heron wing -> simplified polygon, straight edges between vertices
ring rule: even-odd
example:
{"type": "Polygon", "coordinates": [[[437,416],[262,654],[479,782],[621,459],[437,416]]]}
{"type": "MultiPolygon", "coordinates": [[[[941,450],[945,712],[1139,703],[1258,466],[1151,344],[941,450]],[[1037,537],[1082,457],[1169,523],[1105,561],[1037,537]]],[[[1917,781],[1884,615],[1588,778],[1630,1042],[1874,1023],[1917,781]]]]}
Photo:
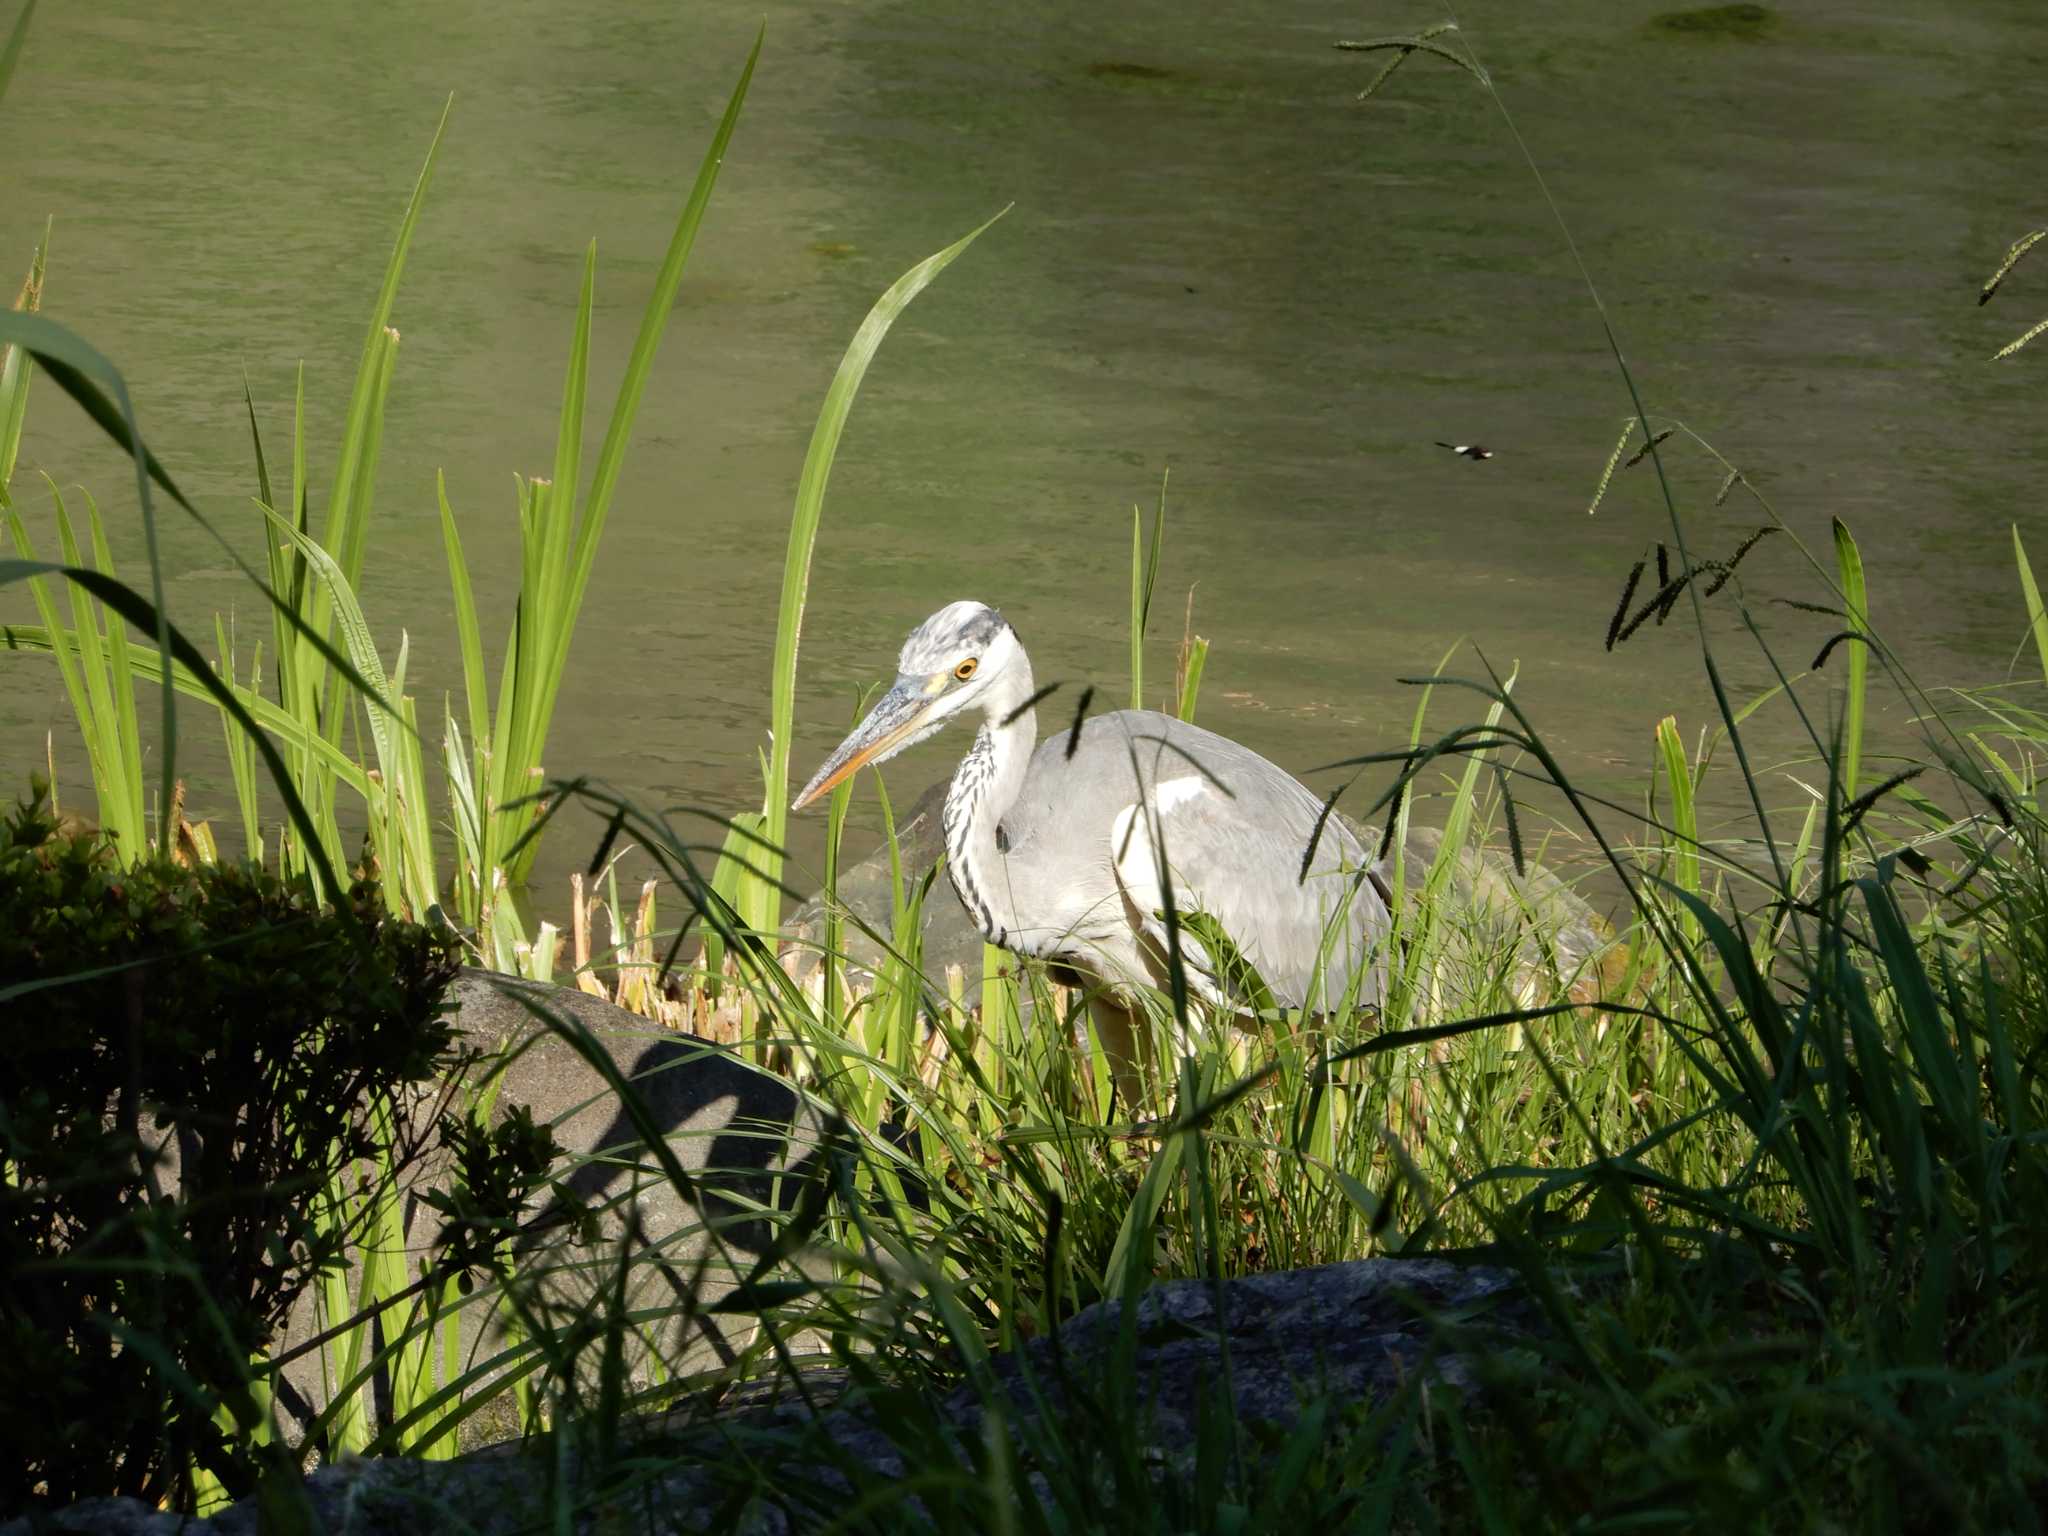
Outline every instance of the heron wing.
{"type": "Polygon", "coordinates": [[[1154,954],[1164,957],[1176,936],[1192,986],[1211,1000],[1248,1001],[1240,957],[1282,1006],[1332,1006],[1342,1000],[1360,968],[1359,1001],[1378,1002],[1384,968],[1374,952],[1389,928],[1386,906],[1366,871],[1369,856],[1339,819],[1325,816],[1319,799],[1279,767],[1229,739],[1150,712],[1123,712],[1121,731],[1102,733],[1097,750],[1124,753],[1129,797],[1109,821],[1109,855],[1131,919],[1154,954]],[[1168,912],[1202,914],[1208,923],[1177,921],[1177,936],[1168,932],[1168,912]],[[1227,947],[1204,942],[1209,923],[1228,938],[1227,947]]]}

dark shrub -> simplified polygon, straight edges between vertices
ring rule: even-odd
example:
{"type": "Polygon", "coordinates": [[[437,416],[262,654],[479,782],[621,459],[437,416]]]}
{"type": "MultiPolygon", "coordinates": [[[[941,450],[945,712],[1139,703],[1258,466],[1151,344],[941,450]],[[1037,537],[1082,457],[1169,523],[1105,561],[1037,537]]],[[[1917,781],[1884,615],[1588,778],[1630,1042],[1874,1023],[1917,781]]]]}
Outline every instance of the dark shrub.
{"type": "Polygon", "coordinates": [[[371,1107],[442,1066],[451,1039],[440,1002],[458,967],[450,937],[386,917],[374,883],[358,881],[341,913],[322,909],[308,890],[250,866],[184,866],[163,859],[123,870],[102,841],[61,836],[39,793],[0,823],[0,1280],[0,1519],[33,1503],[119,1493],[189,1507],[195,1464],[241,1494],[261,1472],[247,1366],[321,1267],[334,1264],[348,1236],[323,1221],[330,1184],[370,1148],[371,1107]]]}

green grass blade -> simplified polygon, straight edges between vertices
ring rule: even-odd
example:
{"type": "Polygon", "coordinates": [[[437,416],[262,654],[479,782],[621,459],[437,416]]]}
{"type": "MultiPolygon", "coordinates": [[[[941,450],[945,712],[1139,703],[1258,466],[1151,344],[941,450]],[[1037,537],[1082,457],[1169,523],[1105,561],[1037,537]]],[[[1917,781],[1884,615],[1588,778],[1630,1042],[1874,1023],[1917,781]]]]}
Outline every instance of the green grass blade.
{"type": "Polygon", "coordinates": [[[437,470],[436,491],[460,642],[471,741],[481,744],[489,743],[488,679],[484,663],[475,601],[460,536],[445,489],[445,477],[437,470]]]}
{"type": "Polygon", "coordinates": [[[401,629],[398,654],[391,677],[390,694],[398,708],[400,729],[393,738],[396,759],[390,788],[397,812],[394,822],[401,861],[394,868],[405,914],[414,920],[424,920],[428,908],[439,899],[426,785],[425,763],[415,701],[405,693],[410,636],[401,629]]]}
{"type": "MultiPolygon", "coordinates": [[[[303,707],[304,687],[301,670],[307,666],[294,630],[310,623],[304,564],[268,518],[260,518],[267,552],[272,560],[273,639],[279,703],[289,710],[298,711],[303,707]]],[[[286,509],[300,532],[310,532],[307,496],[304,366],[301,362],[295,374],[291,452],[291,500],[286,509]]]]}
{"type": "MultiPolygon", "coordinates": [[[[332,554],[352,584],[360,579],[377,458],[381,447],[382,417],[399,337],[389,322],[410,244],[416,230],[452,107],[452,95],[444,106],[400,224],[374,306],[352,390],[319,545],[332,554]]],[[[312,710],[324,699],[331,741],[339,729],[338,685],[330,672],[324,677],[302,647],[297,647],[302,710],[312,710]]],[[[314,634],[324,639],[328,633],[329,595],[317,585],[306,590],[300,611],[314,634]]],[[[298,466],[295,461],[295,491],[300,490],[298,466]]]]}
{"type": "Polygon", "coordinates": [[[793,719],[797,651],[812,558],[833,458],[860,382],[891,325],[914,298],[1003,214],[999,213],[957,241],[909,269],[876,302],[846,350],[820,410],[800,478],[788,544],[780,602],[774,664],[771,749],[765,809],[765,835],[771,847],[761,860],[771,884],[780,880],[788,810],[788,776],[793,719]]]}
{"type": "Polygon", "coordinates": [[[2043,600],[2018,530],[2016,522],[2012,527],[2014,553],[2027,610],[2029,626],[2042,664],[2044,679],[2048,679],[2048,609],[2044,609],[2043,600]]]}
{"type": "MultiPolygon", "coordinates": [[[[295,373],[293,428],[292,499],[288,512],[301,532],[310,533],[309,482],[307,463],[307,435],[305,423],[305,392],[304,365],[302,361],[295,373]]],[[[289,592],[279,588],[278,595],[287,599],[293,613],[304,616],[306,598],[304,565],[294,555],[291,565],[292,576],[289,592]]],[[[279,645],[289,645],[290,637],[279,631],[279,645]]],[[[266,519],[266,533],[270,527],[266,519]]]]}
{"type": "MultiPolygon", "coordinates": [[[[96,646],[89,654],[85,642],[76,639],[70,647],[56,651],[60,672],[81,736],[87,748],[96,794],[102,802],[102,822],[115,829],[117,839],[134,837],[133,831],[123,832],[126,821],[120,808],[125,800],[111,797],[97,722],[99,718],[94,685],[97,676],[89,676],[89,657],[98,655],[96,646]]],[[[69,635],[60,625],[54,598],[39,577],[29,580],[32,597],[48,631],[69,635]]],[[[20,554],[32,562],[40,558],[16,508],[9,506],[7,516],[14,543],[20,554]]],[[[84,605],[72,594],[74,616],[84,605]]],[[[61,497],[51,483],[52,496],[61,507],[61,497]]],[[[10,628],[7,635],[11,647],[15,630],[10,628]]],[[[124,848],[136,848],[134,841],[125,841],[124,848]]]]}
{"type": "Polygon", "coordinates": [[[33,15],[37,0],[25,0],[4,49],[0,51],[0,99],[4,99],[8,87],[24,47],[30,21],[33,15]]]}
{"type": "MultiPolygon", "coordinates": [[[[368,785],[362,769],[339,748],[329,746],[314,733],[310,739],[298,719],[253,689],[232,683],[238,701],[260,727],[283,740],[294,752],[310,753],[353,792],[367,797],[368,785]]],[[[0,625],[0,649],[51,654],[62,671],[77,664],[80,640],[70,629],[57,625],[36,626],[0,625]]],[[[183,696],[210,704],[217,702],[213,688],[192,675],[182,664],[174,664],[173,684],[183,696]]],[[[146,683],[161,683],[160,659],[152,652],[131,651],[131,664],[136,675],[146,683]]],[[[32,563],[40,558],[25,547],[23,553],[32,563]]],[[[29,579],[32,593],[40,586],[37,578],[29,579]]],[[[74,704],[84,697],[82,690],[74,704]]]]}
{"type": "Polygon", "coordinates": [[[452,94],[444,106],[417,178],[390,254],[367,331],[352,392],[325,526],[320,543],[331,551],[339,548],[346,528],[337,526],[337,519],[346,519],[355,504],[354,479],[360,467],[362,437],[378,390],[385,340],[403,269],[424,203],[453,104],[452,94]]]}
{"type": "MultiPolygon", "coordinates": [[[[24,348],[8,345],[0,355],[0,507],[8,506],[8,494],[24,423],[34,365],[32,355],[24,348]]],[[[39,309],[44,285],[49,239],[48,223],[32,258],[30,270],[14,306],[16,312],[33,313],[39,309]]]]}
{"type": "MultiPolygon", "coordinates": [[[[57,660],[63,684],[82,732],[90,731],[91,707],[76,646],[53,642],[49,647],[57,660]]],[[[47,634],[59,637],[68,635],[61,625],[54,600],[44,582],[37,576],[29,580],[28,585],[47,634]]],[[[15,549],[26,560],[39,563],[39,556],[16,509],[10,506],[5,512],[15,549]]],[[[21,641],[30,632],[23,626],[7,626],[0,634],[9,649],[26,648],[21,641]]]]}
{"type": "MultiPolygon", "coordinates": [[[[119,782],[134,786],[138,801],[143,780],[142,758],[134,696],[131,651],[124,625],[110,622],[106,628],[105,641],[110,671],[110,686],[116,742],[109,744],[119,754],[119,782]]],[[[98,508],[90,493],[80,490],[86,505],[94,566],[111,577],[117,574],[98,508]]],[[[162,828],[167,848],[175,845],[177,827],[162,828]]]]}
{"type": "Polygon", "coordinates": [[[263,513],[288,537],[301,557],[306,560],[333,602],[349,657],[365,685],[359,690],[370,704],[370,728],[381,766],[390,773],[392,749],[390,722],[397,719],[402,726],[375,644],[352,588],[335,558],[313,540],[300,532],[287,520],[266,506],[263,513]]]}
{"type": "MultiPolygon", "coordinates": [[[[394,912],[418,917],[432,900],[436,881],[425,866],[425,839],[406,837],[400,807],[424,808],[424,778],[410,767],[419,761],[417,734],[387,680],[369,628],[349,582],[332,555],[274,511],[264,507],[265,516],[285,535],[316,577],[339,622],[351,665],[348,675],[329,673],[337,694],[324,733],[307,729],[333,746],[338,742],[343,711],[338,704],[338,689],[343,680],[366,700],[378,777],[365,782],[373,827],[378,827],[377,845],[387,876],[383,891],[394,912]]],[[[332,776],[323,770],[330,802],[332,776]]]]}
{"type": "MultiPolygon", "coordinates": [[[[596,253],[595,241],[587,245],[561,407],[552,481],[528,480],[521,490],[521,621],[517,646],[505,663],[514,671],[511,718],[498,725],[510,770],[522,777],[542,763],[560,669],[565,666],[579,593],[573,591],[572,542],[576,526],[577,488],[584,421],[596,253]]],[[[514,857],[510,877],[522,882],[538,847],[530,845],[514,857]]],[[[507,841],[517,834],[508,827],[507,841]]]]}
{"type": "Polygon", "coordinates": [[[326,544],[352,586],[360,583],[366,555],[370,520],[374,505],[375,475],[380,456],[385,409],[401,339],[396,329],[387,329],[383,346],[377,354],[375,376],[369,406],[355,433],[356,460],[350,486],[350,503],[345,513],[344,538],[326,544]]]}
{"type": "MultiPolygon", "coordinates": [[[[1869,644],[1853,643],[1846,647],[1848,656],[1848,685],[1843,718],[1841,784],[1844,801],[1853,799],[1859,791],[1860,764],[1867,686],[1869,644]]],[[[1839,575],[1849,627],[1867,638],[1870,634],[1864,567],[1856,542],[1843,520],[1835,518],[1833,528],[1839,575]]]]}
{"type": "MultiPolygon", "coordinates": [[[[759,55],[763,35],[758,33],[677,222],[641,322],[598,454],[591,487],[575,530],[566,579],[551,584],[552,600],[545,615],[530,620],[535,632],[520,638],[534,646],[531,692],[514,694],[521,702],[518,730],[508,737],[504,721],[499,725],[499,749],[512,747],[523,755],[504,769],[514,783],[524,783],[538,767],[545,747],[567,656],[640,404],[691,252],[731,140],[759,55]]],[[[569,388],[565,389],[564,420],[582,411],[582,358],[588,346],[587,322],[580,319],[569,388]]],[[[559,480],[564,455],[558,443],[556,496],[561,497],[561,533],[566,538],[575,489],[559,480]]],[[[517,856],[508,874],[517,882],[529,871],[539,845],[529,842],[517,856]]],[[[586,265],[586,300],[592,266],[586,265]]]]}
{"type": "Polygon", "coordinates": [[[1173,1134],[1159,1145],[1124,1216],[1108,1261],[1104,1287],[1104,1298],[1132,1301],[1141,1293],[1151,1278],[1154,1231],[1160,1211],[1180,1169],[1186,1137],[1173,1134]]]}
{"type": "MultiPolygon", "coordinates": [[[[757,902],[749,893],[762,853],[760,844],[764,823],[759,813],[746,812],[733,815],[714,867],[712,890],[728,909],[740,914],[741,920],[750,924],[748,912],[757,902]]],[[[714,980],[722,976],[728,949],[717,926],[707,924],[704,935],[704,962],[714,980]]]]}
{"type": "Polygon", "coordinates": [[[1133,505],[1130,634],[1131,664],[1131,709],[1142,709],[1143,640],[1149,626],[1149,615],[1162,551],[1167,480],[1163,473],[1158,504],[1154,517],[1149,547],[1144,540],[1141,512],[1133,505]]]}
{"type": "Polygon", "coordinates": [[[1659,721],[1655,733],[1659,759],[1669,798],[1671,824],[1679,839],[1673,849],[1677,885],[1694,894],[1699,894],[1699,856],[1697,842],[1698,831],[1693,778],[1675,716],[1667,715],[1659,721]]]}
{"type": "Polygon", "coordinates": [[[1143,536],[1142,515],[1137,505],[1133,503],[1131,537],[1129,631],[1131,692],[1129,708],[1142,709],[1142,679],[1144,614],[1145,598],[1143,588],[1143,536]]]}
{"type": "Polygon", "coordinates": [[[1159,579],[1159,553],[1165,544],[1165,474],[1159,475],[1159,510],[1153,513],[1153,534],[1149,548],[1145,542],[1145,518],[1134,505],[1130,510],[1130,709],[1145,709],[1145,632],[1151,623],[1151,594],[1159,579]]]}
{"type": "Polygon", "coordinates": [[[1896,1008],[1898,1026],[1932,1106],[1956,1133],[1981,1132],[1981,1123],[1974,1111],[1979,1073],[1973,1061],[1965,1068],[1924,961],[1892,890],[1875,878],[1865,878],[1857,882],[1870,917],[1873,943],[1896,1008]]]}
{"type": "Polygon", "coordinates": [[[506,818],[500,830],[501,808],[521,792],[524,782],[511,776],[511,744],[515,705],[516,654],[524,639],[524,615],[514,614],[501,666],[493,732],[478,749],[485,754],[480,786],[484,797],[485,837],[482,866],[487,904],[500,849],[515,845],[520,827],[516,819],[506,818]]]}
{"type": "Polygon", "coordinates": [[[473,929],[479,925],[489,872],[483,861],[483,823],[476,782],[471,769],[471,759],[452,709],[444,709],[445,726],[443,760],[449,795],[449,816],[455,834],[456,857],[451,879],[455,902],[463,924],[473,929]]]}
{"type": "MultiPolygon", "coordinates": [[[[1693,896],[1700,893],[1700,863],[1694,779],[1674,715],[1661,718],[1654,732],[1658,757],[1669,798],[1669,815],[1673,838],[1670,861],[1673,883],[1693,896]]],[[[1697,944],[1699,933],[1688,912],[1680,918],[1689,943],[1697,944]]]]}
{"type": "Polygon", "coordinates": [[[143,441],[124,377],[107,359],[75,333],[37,314],[0,311],[0,339],[33,354],[50,376],[133,459],[151,581],[150,611],[156,624],[155,638],[166,680],[160,690],[161,744],[160,803],[167,808],[174,799],[176,740],[175,692],[169,683],[171,626],[164,594],[157,530],[149,488],[152,480],[195,517],[199,516],[143,441]]]}
{"type": "MultiPolygon", "coordinates": [[[[567,590],[578,600],[586,588],[596,548],[621,468],[630,433],[691,250],[735,128],[761,48],[763,34],[758,33],[672,235],[627,366],[600,451],[589,496],[577,537],[574,573],[567,590]]],[[[573,630],[573,606],[563,628],[573,630]]]]}
{"type": "MultiPolygon", "coordinates": [[[[336,897],[345,890],[317,837],[314,826],[285,762],[242,703],[182,632],[172,625],[167,632],[167,647],[174,663],[180,663],[251,736],[271,773],[289,817],[305,842],[306,854],[323,883],[322,892],[336,897]]],[[[122,618],[144,632],[159,631],[162,617],[140,593],[117,580],[91,569],[45,562],[14,559],[0,561],[0,586],[42,575],[60,576],[84,588],[122,618]]],[[[346,903],[335,908],[346,919],[346,903]]]]}
{"type": "Polygon", "coordinates": [[[1178,708],[1178,717],[1185,722],[1193,723],[1196,713],[1199,691],[1209,649],[1209,642],[1204,637],[1194,636],[1189,644],[1178,708]]]}
{"type": "MultiPolygon", "coordinates": [[[[257,798],[253,748],[245,737],[224,714],[222,720],[231,775],[245,836],[245,857],[254,862],[261,864],[260,806],[257,798]]],[[[216,612],[215,633],[219,670],[231,688],[240,689],[237,664],[225,620],[216,612]]],[[[251,692],[260,680],[260,641],[252,668],[251,692]]]]}
{"type": "Polygon", "coordinates": [[[559,423],[553,474],[553,513],[546,571],[554,582],[566,587],[571,571],[569,560],[580,473],[581,440],[583,436],[597,247],[594,239],[587,247],[559,423]]]}
{"type": "MultiPolygon", "coordinates": [[[[1402,968],[1402,987],[1404,992],[1419,973],[1437,916],[1432,903],[1413,904],[1406,899],[1407,842],[1415,794],[1412,782],[1389,810],[1390,824],[1383,839],[1388,849],[1389,883],[1394,899],[1388,945],[1390,955],[1407,955],[1408,961],[1402,968]]],[[[1434,685],[1422,687],[1412,718],[1408,746],[1411,753],[1419,751],[1434,685]]],[[[1440,677],[1462,643],[1458,641],[1442,654],[1431,675],[1440,677]]]]}
{"type": "MultiPolygon", "coordinates": [[[[266,560],[265,565],[272,593],[283,599],[291,591],[293,566],[290,547],[266,517],[262,522],[266,560]]],[[[259,505],[267,507],[276,505],[268,464],[253,400],[253,393],[245,370],[244,377],[244,396],[257,477],[257,496],[259,505]]],[[[281,615],[274,614],[275,640],[281,648],[290,646],[286,623],[281,615]]]]}
{"type": "MultiPolygon", "coordinates": [[[[148,851],[144,786],[139,771],[132,779],[125,777],[118,706],[109,646],[113,637],[104,633],[89,593],[74,585],[70,594],[80,669],[90,704],[90,716],[80,720],[92,765],[102,825],[113,833],[125,861],[143,860],[148,851]]],[[[52,480],[50,484],[62,558],[70,566],[86,564],[62,495],[52,480]]],[[[108,629],[119,630],[118,621],[108,629]]]]}
{"type": "Polygon", "coordinates": [[[264,449],[253,401],[253,393],[245,369],[243,377],[245,408],[249,424],[253,453],[258,482],[258,495],[263,504],[271,506],[274,502],[267,459],[264,449]]]}
{"type": "MultiPolygon", "coordinates": [[[[1429,885],[1433,889],[1449,878],[1460,852],[1472,837],[1476,826],[1476,804],[1480,773],[1488,752],[1474,752],[1467,755],[1445,824],[1444,834],[1429,876],[1429,885]]],[[[1484,722],[1489,735],[1498,726],[1505,705],[1497,699],[1488,709],[1484,722]]],[[[1502,692],[1510,691],[1514,685],[1515,674],[1512,670],[1502,692]]]]}

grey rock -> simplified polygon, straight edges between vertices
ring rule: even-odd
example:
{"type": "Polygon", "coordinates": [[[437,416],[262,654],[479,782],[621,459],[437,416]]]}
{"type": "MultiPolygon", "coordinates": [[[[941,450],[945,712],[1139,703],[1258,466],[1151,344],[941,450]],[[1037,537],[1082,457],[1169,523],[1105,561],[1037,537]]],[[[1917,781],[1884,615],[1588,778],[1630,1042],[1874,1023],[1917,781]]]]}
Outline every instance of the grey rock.
{"type": "MultiPolygon", "coordinates": [[[[963,1459],[990,1401],[1027,1432],[1037,1415],[1052,1415],[1073,1441],[1085,1435],[1090,1404],[1137,1415],[1154,1464],[1168,1469],[1189,1453],[1202,1399],[1224,1389],[1238,1422],[1291,1427],[1310,1400],[1359,1405],[1383,1400],[1419,1372],[1465,1388],[1477,1384],[1475,1350],[1509,1349],[1535,1327],[1533,1310],[1506,1271],[1429,1259],[1379,1259],[1225,1281],[1179,1281],[1154,1286],[1135,1302],[1135,1404],[1105,1402],[1098,1389],[1124,1325],[1125,1307],[1107,1302],[1082,1311],[1051,1338],[995,1360],[988,1388],[962,1387],[933,1405],[936,1418],[963,1459]],[[1433,1318],[1462,1320],[1448,1350],[1433,1318]]],[[[814,1417],[786,1398],[710,1420],[674,1418],[632,1425],[629,1442],[639,1478],[630,1494],[589,1489],[573,1522],[578,1532],[708,1531],[725,1491],[718,1469],[729,1430],[741,1429],[757,1457],[780,1431],[787,1455],[774,1471],[785,1501],[755,1500],[739,1528],[764,1535],[803,1529],[814,1512],[847,1491],[848,1462],[883,1478],[904,1472],[901,1454],[871,1407],[852,1397],[814,1417]]],[[[315,1472],[305,1487],[320,1530],[370,1536],[429,1530],[509,1534],[547,1525],[554,1457],[507,1444],[445,1462],[385,1460],[347,1462],[315,1472]]],[[[253,1500],[184,1527],[137,1522],[169,1518],[120,1501],[95,1501],[58,1514],[47,1529],[70,1532],[248,1536],[259,1529],[253,1500]]],[[[25,1521],[0,1528],[0,1536],[28,1536],[25,1521]]]]}
{"type": "MultiPolygon", "coordinates": [[[[1424,1365],[1434,1345],[1429,1317],[1495,1308],[1509,1333],[1527,1330],[1533,1317],[1508,1271],[1423,1258],[1363,1260],[1233,1279],[1220,1285],[1189,1279],[1153,1286],[1137,1300],[1134,1326],[1139,1349],[1140,1400],[1153,1402],[1150,1434],[1161,1447],[1187,1446],[1195,1439],[1197,1404],[1221,1377],[1220,1342],[1228,1344],[1231,1400],[1239,1420],[1287,1426],[1298,1417],[1305,1393],[1321,1392],[1344,1403],[1381,1402],[1424,1365]]],[[[1115,1348],[1123,1319],[1123,1304],[1108,1302],[1084,1310],[1060,1331],[1058,1350],[1099,1370],[1115,1348]]],[[[1469,1357],[1453,1352],[1434,1361],[1435,1379],[1464,1388],[1475,1384],[1469,1357]]],[[[1057,1380],[1054,1344],[1035,1340],[1026,1352],[1030,1371],[1042,1385],[1057,1380]]],[[[1009,1360],[997,1372],[1020,1403],[1026,1366],[1009,1360]]]]}
{"type": "MultiPolygon", "coordinates": [[[[863,859],[838,871],[837,892],[848,921],[842,927],[842,949],[864,984],[884,962],[891,933],[895,900],[888,847],[882,846],[863,859]]],[[[942,983],[948,967],[958,966],[970,977],[979,977],[983,939],[947,878],[934,878],[925,900],[920,967],[926,976],[942,983]]],[[[947,781],[931,785],[896,823],[898,854],[906,882],[920,879],[945,853],[941,820],[947,781]]],[[[817,966],[824,937],[826,906],[823,891],[815,892],[791,917],[783,930],[796,945],[784,961],[798,981],[804,981],[817,966]]]]}
{"type": "Polygon", "coordinates": [[[78,1502],[34,1524],[28,1517],[20,1517],[0,1525],[0,1536],[31,1536],[42,1531],[92,1533],[96,1536],[177,1536],[184,1532],[203,1532],[213,1527],[211,1521],[192,1521],[131,1498],[97,1498],[78,1502]]]}

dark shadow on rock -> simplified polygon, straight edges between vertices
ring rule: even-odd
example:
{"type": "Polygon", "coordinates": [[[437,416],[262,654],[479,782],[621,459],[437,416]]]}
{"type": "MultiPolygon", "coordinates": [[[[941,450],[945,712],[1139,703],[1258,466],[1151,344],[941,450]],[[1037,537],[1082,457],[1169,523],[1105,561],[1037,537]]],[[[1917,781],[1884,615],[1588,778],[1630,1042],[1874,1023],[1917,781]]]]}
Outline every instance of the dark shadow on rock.
{"type": "Polygon", "coordinates": [[[671,1039],[649,1043],[624,1070],[655,1132],[665,1139],[688,1127],[723,1118],[725,1126],[710,1137],[701,1167],[694,1170],[689,1196],[672,1189],[668,1172],[650,1151],[636,1118],[621,1106],[587,1149],[571,1149],[583,1161],[561,1184],[561,1193],[531,1222],[519,1245],[523,1252],[544,1241],[547,1234],[594,1211],[617,1205],[629,1191],[636,1202],[659,1185],[715,1222],[729,1247],[754,1256],[769,1251],[775,1232],[769,1211],[785,1215],[795,1209],[798,1193],[808,1179],[818,1176],[819,1146],[808,1146],[792,1159],[791,1126],[803,1109],[799,1095],[772,1080],[748,1081],[739,1096],[722,1060],[706,1055],[703,1041],[671,1039]],[[735,1098],[761,1112],[751,1117],[735,1107],[728,1117],[722,1101],[735,1098]]]}

